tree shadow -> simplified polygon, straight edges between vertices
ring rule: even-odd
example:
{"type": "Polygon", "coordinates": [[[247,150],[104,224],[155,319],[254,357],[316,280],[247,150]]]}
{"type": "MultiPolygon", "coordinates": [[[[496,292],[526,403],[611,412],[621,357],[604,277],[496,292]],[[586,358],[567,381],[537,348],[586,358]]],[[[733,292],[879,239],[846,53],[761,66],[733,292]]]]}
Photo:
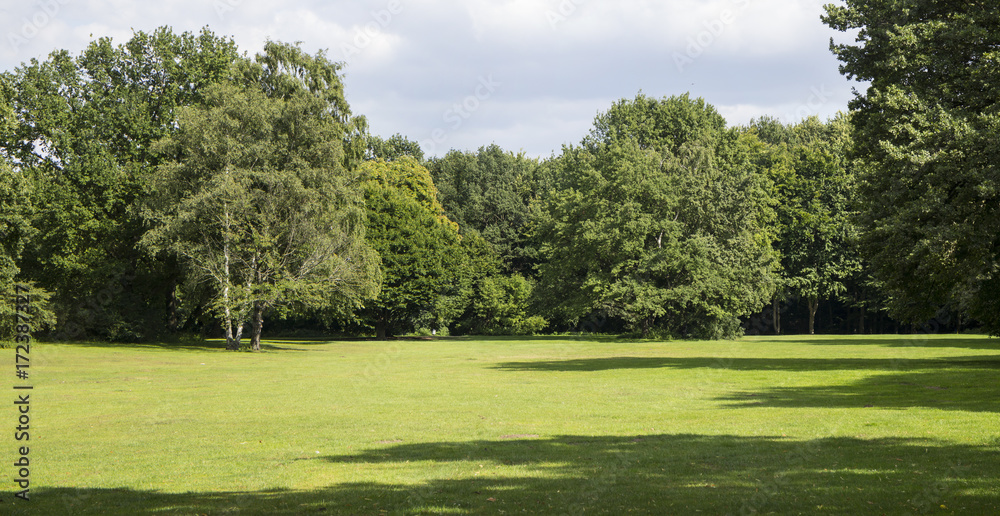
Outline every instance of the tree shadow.
{"type": "Polygon", "coordinates": [[[171,493],[126,489],[46,488],[33,490],[30,504],[14,504],[12,514],[136,515],[145,514],[257,514],[280,515],[319,514],[625,514],[735,514],[772,513],[893,514],[939,512],[942,506],[959,513],[994,514],[1000,510],[1000,449],[996,446],[971,446],[907,439],[822,438],[802,441],[773,436],[691,435],[593,436],[571,435],[546,438],[400,444],[344,455],[304,459],[342,469],[381,469],[394,464],[404,467],[425,462],[431,477],[408,484],[369,482],[344,483],[311,490],[274,490],[243,493],[221,490],[217,492],[171,493]],[[434,466],[453,465],[462,473],[433,476],[434,466]]]}
{"type": "Polygon", "coordinates": [[[855,370],[891,370],[977,368],[1000,368],[1000,355],[993,357],[983,356],[956,357],[944,359],[886,359],[826,358],[818,359],[698,357],[622,357],[508,362],[499,363],[491,368],[504,371],[529,371],[584,372],[629,369],[655,369],[659,368],[682,369],[694,369],[705,368],[738,370],[806,372],[811,371],[855,370]]]}
{"type": "Polygon", "coordinates": [[[718,399],[729,402],[730,408],[781,407],[901,409],[915,407],[978,412],[1000,412],[1000,386],[996,385],[998,362],[989,362],[980,366],[930,371],[913,371],[874,375],[848,384],[795,387],[775,387],[760,391],[735,393],[718,399]]]}
{"type": "MultiPolygon", "coordinates": [[[[207,351],[230,352],[226,347],[225,339],[210,339],[200,340],[192,339],[188,340],[162,341],[137,343],[124,343],[93,341],[69,342],[39,342],[43,346],[51,344],[108,349],[127,349],[136,350],[149,349],[185,352],[203,352],[207,351]]],[[[331,341],[314,341],[281,339],[283,340],[263,340],[261,344],[261,351],[316,351],[302,346],[327,344],[331,341]]],[[[246,346],[249,340],[244,338],[242,345],[246,346]]]]}
{"type": "Polygon", "coordinates": [[[1000,339],[991,338],[943,337],[936,335],[913,334],[911,335],[897,335],[890,338],[884,338],[887,336],[852,336],[836,339],[817,338],[819,339],[786,337],[781,338],[782,343],[827,346],[859,345],[887,347],[951,348],[1000,350],[1000,339]]]}

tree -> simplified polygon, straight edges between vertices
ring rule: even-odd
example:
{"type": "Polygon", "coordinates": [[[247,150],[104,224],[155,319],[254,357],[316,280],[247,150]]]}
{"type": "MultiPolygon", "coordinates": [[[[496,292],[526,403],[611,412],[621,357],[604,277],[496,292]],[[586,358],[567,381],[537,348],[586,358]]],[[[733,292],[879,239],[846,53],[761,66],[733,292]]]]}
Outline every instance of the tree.
{"type": "Polygon", "coordinates": [[[529,314],[531,297],[535,282],[518,274],[507,276],[486,276],[476,286],[476,294],[471,307],[475,315],[481,322],[478,332],[496,335],[529,335],[537,333],[548,325],[547,321],[541,316],[529,314]]]}
{"type": "Polygon", "coordinates": [[[271,42],[253,63],[241,63],[243,77],[251,79],[249,86],[227,83],[206,87],[204,105],[181,109],[177,134],[160,142],[158,150],[173,159],[159,167],[149,189],[156,194],[146,215],[156,224],[143,240],[153,251],[171,251],[184,258],[205,279],[212,282],[229,349],[236,348],[244,316],[252,318],[251,348],[259,351],[264,315],[273,308],[294,305],[319,308],[335,304],[359,305],[378,291],[377,257],[364,241],[364,214],[359,187],[346,166],[351,163],[344,136],[351,135],[349,110],[336,94],[340,89],[322,55],[312,58],[292,46],[271,42]]]}
{"type": "Polygon", "coordinates": [[[859,30],[855,44],[830,44],[841,63],[841,72],[850,79],[870,82],[870,87],[851,102],[853,137],[861,164],[863,246],[874,267],[875,276],[889,296],[890,312],[914,324],[928,321],[942,310],[969,313],[993,333],[1000,333],[1000,181],[996,145],[1000,124],[997,100],[1000,81],[1000,5],[988,2],[909,2],[848,0],[844,6],[827,5],[823,21],[838,31],[859,30]]]}
{"type": "Polygon", "coordinates": [[[443,157],[431,160],[428,166],[439,192],[441,203],[451,219],[458,223],[462,230],[475,230],[494,247],[502,258],[505,271],[531,274],[537,259],[537,248],[528,238],[528,223],[540,197],[535,175],[540,167],[538,160],[526,157],[523,153],[516,154],[508,152],[494,144],[478,149],[476,153],[452,150],[443,157]]]}
{"type": "MultiPolygon", "coordinates": [[[[28,323],[33,331],[42,331],[55,323],[55,317],[49,306],[50,293],[31,281],[21,281],[18,263],[26,245],[36,234],[30,223],[34,209],[33,202],[32,186],[21,172],[13,170],[5,153],[0,153],[0,341],[7,340],[13,337],[15,328],[24,322],[17,319],[16,299],[18,295],[28,295],[32,312],[27,314],[30,319],[28,323]]],[[[0,82],[0,125],[9,126],[15,123],[11,104],[12,90],[7,84],[0,82]]]]}
{"type": "Polygon", "coordinates": [[[565,148],[561,160],[563,188],[551,197],[538,225],[545,261],[540,268],[540,298],[554,317],[571,322],[598,309],[646,335],[656,328],[678,335],[716,338],[737,335],[740,315],[749,315],[765,303],[773,293],[775,259],[766,226],[772,216],[765,178],[751,163],[751,148],[757,138],[726,129],[724,120],[710,105],[684,96],[654,100],[640,94],[634,101],[622,100],[595,121],[595,127],[582,148],[565,148]]]}
{"type": "Polygon", "coordinates": [[[376,135],[369,135],[367,142],[366,159],[373,160],[382,159],[386,161],[392,161],[400,158],[404,156],[411,156],[419,162],[424,162],[424,154],[418,142],[412,141],[397,133],[386,140],[376,135]]]}
{"type": "Polygon", "coordinates": [[[146,229],[136,207],[143,201],[142,182],[161,160],[152,150],[153,143],[174,130],[174,112],[180,106],[200,103],[203,88],[226,77],[237,54],[233,42],[207,31],[177,35],[164,27],[149,34],[137,31],[125,44],[115,47],[107,37],[93,42],[76,58],[64,50],[53,52],[46,61],[32,61],[3,76],[11,88],[12,125],[2,127],[0,146],[31,186],[35,208],[30,218],[34,236],[26,242],[20,263],[22,276],[55,293],[54,306],[67,337],[87,335],[119,340],[133,340],[161,333],[170,320],[180,268],[169,258],[155,260],[135,245],[146,229]]]}
{"type": "MultiPolygon", "coordinates": [[[[815,333],[815,320],[819,302],[846,295],[848,283],[860,272],[861,264],[855,247],[856,231],[851,219],[854,187],[854,177],[848,165],[849,142],[847,119],[841,116],[825,124],[813,117],[787,128],[771,118],[754,121],[750,128],[770,145],[763,153],[775,192],[777,218],[775,247],[782,257],[778,296],[791,295],[803,298],[807,301],[809,334],[815,333]]],[[[780,333],[779,312],[775,296],[775,331],[780,333]]]]}
{"type": "Polygon", "coordinates": [[[377,338],[382,339],[398,332],[414,330],[418,320],[423,320],[441,330],[463,310],[462,303],[450,302],[449,297],[461,296],[463,254],[457,225],[449,220],[437,199],[437,193],[428,171],[411,157],[405,156],[391,162],[379,160],[365,162],[360,170],[364,190],[368,224],[367,240],[381,257],[384,279],[380,295],[358,312],[358,317],[376,332],[377,338]]]}
{"type": "MultiPolygon", "coordinates": [[[[23,175],[14,171],[11,167],[7,156],[0,154],[0,280],[4,286],[11,284],[19,271],[17,262],[32,231],[30,223],[31,215],[31,197],[28,183],[23,175]]],[[[12,93],[6,84],[0,82],[0,123],[7,127],[14,124],[13,113],[8,96],[12,93]]],[[[6,298],[1,302],[8,302],[6,298]]]]}

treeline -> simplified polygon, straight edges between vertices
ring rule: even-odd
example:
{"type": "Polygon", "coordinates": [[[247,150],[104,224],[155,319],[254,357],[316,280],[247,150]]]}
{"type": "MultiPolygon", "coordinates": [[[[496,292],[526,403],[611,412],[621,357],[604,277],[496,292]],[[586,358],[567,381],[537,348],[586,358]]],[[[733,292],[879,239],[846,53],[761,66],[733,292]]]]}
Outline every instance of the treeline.
{"type": "MultiPolygon", "coordinates": [[[[825,122],[813,118],[789,125],[769,117],[731,128],[709,103],[684,95],[658,99],[641,95],[612,104],[581,141],[544,160],[492,146],[426,159],[416,143],[399,134],[386,140],[370,134],[364,117],[353,113],[345,100],[339,64],[284,43],[270,42],[252,59],[240,53],[232,41],[209,32],[176,34],[166,27],[116,46],[101,38],[76,57],[63,50],[0,75],[3,114],[0,129],[0,281],[31,286],[36,333],[54,339],[150,340],[182,335],[224,336],[230,348],[258,347],[264,330],[384,336],[407,334],[523,334],[576,331],[701,338],[730,338],[744,333],[946,331],[997,326],[972,279],[946,295],[910,297],[892,281],[893,264],[875,236],[886,206],[879,202],[874,164],[858,156],[857,125],[846,114],[825,122]]],[[[0,302],[0,317],[11,319],[12,297],[0,302]]]]}

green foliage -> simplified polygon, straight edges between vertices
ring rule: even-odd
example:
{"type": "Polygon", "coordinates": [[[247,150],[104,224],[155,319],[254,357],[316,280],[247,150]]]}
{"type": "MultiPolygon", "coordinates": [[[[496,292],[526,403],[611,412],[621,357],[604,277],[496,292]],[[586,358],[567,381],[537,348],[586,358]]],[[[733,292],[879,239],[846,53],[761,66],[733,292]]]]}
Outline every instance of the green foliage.
{"type": "Polygon", "coordinates": [[[446,217],[437,197],[429,172],[412,157],[405,156],[391,162],[380,160],[364,162],[359,169],[364,195],[368,221],[367,240],[382,259],[383,282],[379,297],[357,312],[357,316],[382,339],[393,334],[411,332],[419,327],[442,329],[460,313],[454,301],[462,296],[461,272],[464,258],[457,226],[446,217]]]}
{"type": "Polygon", "coordinates": [[[0,281],[4,285],[9,285],[18,274],[19,270],[17,263],[28,241],[34,236],[35,232],[31,225],[31,219],[33,210],[31,185],[21,173],[13,171],[5,161],[0,161],[0,281]]]}
{"type": "Polygon", "coordinates": [[[206,88],[204,105],[181,109],[177,134],[160,142],[158,150],[176,160],[162,164],[148,186],[152,198],[146,216],[155,224],[143,241],[153,252],[170,251],[188,262],[198,276],[211,283],[215,293],[214,303],[231,348],[238,348],[242,324],[252,317],[252,348],[258,351],[264,314],[273,308],[324,309],[343,306],[348,311],[376,294],[378,282],[377,258],[364,241],[364,214],[361,195],[354,178],[345,169],[344,137],[352,130],[343,126],[351,123],[346,104],[335,100],[340,88],[332,82],[337,75],[319,59],[307,58],[292,46],[270,43],[264,54],[256,57],[259,66],[241,65],[257,73],[248,87],[226,82],[206,88]],[[296,74],[291,79],[275,71],[296,74]]]}
{"type": "MultiPolygon", "coordinates": [[[[336,159],[345,170],[353,170],[364,158],[367,142],[367,120],[362,116],[353,116],[347,102],[340,74],[344,63],[332,62],[322,50],[313,55],[303,51],[298,43],[292,44],[270,41],[264,44],[264,52],[256,55],[253,60],[241,59],[236,62],[236,73],[240,83],[260,88],[269,98],[288,100],[298,97],[308,96],[314,104],[308,122],[325,124],[323,137],[331,140],[310,142],[316,153],[334,152],[334,156],[309,155],[309,147],[296,150],[307,154],[307,159],[336,159]]],[[[289,131],[295,131],[296,127],[289,127],[289,131]]],[[[332,166],[338,163],[328,163],[332,166]]]]}
{"type": "Polygon", "coordinates": [[[740,334],[740,320],[772,300],[777,330],[780,298],[806,299],[811,333],[820,301],[861,311],[886,305],[893,316],[916,324],[951,313],[1000,334],[1000,179],[994,142],[1000,137],[996,95],[1000,90],[1000,6],[849,0],[842,6],[828,6],[824,22],[841,31],[859,29],[857,44],[832,45],[846,75],[872,84],[852,102],[852,116],[787,126],[770,117],[733,130],[710,104],[688,96],[622,99],[598,116],[581,143],[543,162],[490,145],[473,152],[454,151],[426,163],[419,145],[398,133],[386,139],[368,133],[367,120],[350,112],[341,78],[342,64],[292,45],[269,40],[253,59],[240,55],[233,41],[206,30],[178,35],[165,27],[116,45],[107,37],[95,40],[78,56],[61,49],[0,76],[0,280],[29,282],[59,320],[57,338],[92,337],[128,341],[201,328],[219,318],[230,344],[237,347],[245,321],[254,324],[253,346],[258,346],[265,313],[317,325],[353,319],[383,335],[413,331],[505,334],[569,328],[586,319],[605,330],[715,339],[740,334]]]}
{"type": "Polygon", "coordinates": [[[776,200],[775,247],[781,255],[781,266],[779,295],[800,297],[807,300],[809,315],[808,333],[814,333],[815,316],[819,301],[846,297],[848,284],[860,274],[861,263],[856,246],[856,230],[852,221],[855,181],[847,159],[849,150],[848,120],[842,116],[824,124],[814,117],[793,126],[784,126],[770,118],[751,123],[751,130],[770,145],[760,155],[772,180],[776,200]]]}
{"type": "Polygon", "coordinates": [[[872,2],[850,0],[843,6],[828,6],[824,22],[839,31],[859,30],[856,44],[831,45],[846,76],[872,84],[852,101],[852,125],[862,172],[860,194],[865,209],[861,215],[864,250],[874,266],[876,279],[888,294],[891,314],[919,324],[934,317],[942,308],[971,314],[991,331],[1000,334],[1000,313],[997,303],[1000,280],[1000,174],[995,143],[1000,135],[1000,120],[996,100],[1000,91],[1000,4],[983,2],[910,2],[901,10],[899,2],[884,0],[872,2]]]}
{"type": "Polygon", "coordinates": [[[598,118],[584,148],[566,148],[560,160],[563,189],[552,195],[537,226],[546,262],[541,265],[540,302],[555,318],[573,323],[596,309],[625,322],[629,328],[647,334],[656,327],[682,336],[729,337],[739,333],[738,317],[758,310],[773,292],[775,259],[766,225],[772,217],[766,179],[750,162],[756,139],[725,129],[724,120],[708,105],[685,96],[653,101],[641,95],[634,101],[622,101],[598,118]],[[682,133],[676,127],[700,128],[701,132],[682,133]]]}
{"type": "Polygon", "coordinates": [[[24,324],[23,316],[28,318],[27,324],[31,329],[30,334],[34,335],[52,329],[56,323],[56,317],[51,308],[51,301],[52,293],[40,288],[35,282],[22,283],[13,281],[8,278],[0,278],[4,280],[4,284],[0,284],[0,348],[4,347],[4,342],[14,342],[16,326],[24,324]],[[26,314],[17,314],[16,299],[21,296],[26,296],[29,300],[30,311],[26,314]],[[17,290],[17,285],[21,286],[22,290],[17,290]]]}
{"type": "Polygon", "coordinates": [[[530,335],[538,333],[547,326],[547,321],[538,315],[527,315],[534,283],[517,274],[511,276],[486,277],[477,286],[477,295],[473,302],[473,309],[476,316],[483,321],[482,333],[493,335],[530,335]]]}
{"type": "Polygon", "coordinates": [[[404,156],[409,156],[422,163],[424,160],[424,154],[418,142],[412,141],[397,133],[387,139],[374,135],[367,136],[367,144],[366,159],[382,159],[386,161],[393,161],[404,156]]]}
{"type": "MultiPolygon", "coordinates": [[[[27,314],[31,319],[32,332],[38,332],[50,329],[55,322],[55,316],[51,310],[49,300],[52,294],[32,282],[21,283],[18,262],[26,244],[36,233],[30,224],[33,209],[31,186],[22,173],[13,171],[3,159],[0,163],[0,341],[13,339],[17,324],[15,286],[19,284],[28,288],[26,294],[31,300],[32,313],[27,314]]],[[[12,120],[4,116],[4,122],[12,120]]]]}
{"type": "Polygon", "coordinates": [[[536,177],[540,165],[538,161],[527,157],[522,153],[507,152],[494,144],[472,152],[451,151],[442,158],[433,159],[428,165],[439,192],[441,202],[450,218],[459,224],[463,232],[473,228],[496,249],[503,261],[505,271],[531,274],[533,266],[537,261],[537,246],[528,239],[529,223],[540,193],[536,177]]]}
{"type": "Polygon", "coordinates": [[[125,44],[115,47],[108,37],[93,42],[76,58],[64,50],[53,52],[46,61],[33,61],[3,75],[15,123],[3,125],[0,146],[31,186],[34,205],[30,224],[37,234],[27,242],[19,266],[24,277],[55,293],[53,302],[61,327],[77,329],[68,337],[89,335],[119,340],[132,340],[160,332],[166,325],[168,302],[180,272],[172,260],[154,260],[135,246],[145,229],[137,209],[142,199],[142,181],[160,162],[152,150],[153,143],[173,130],[176,107],[200,102],[203,87],[227,76],[236,53],[235,44],[208,31],[178,35],[163,27],[150,34],[138,32],[125,44]],[[113,297],[103,296],[111,284],[119,288],[113,297]]]}
{"type": "Polygon", "coordinates": [[[679,155],[687,143],[699,142],[704,147],[714,148],[725,135],[726,121],[713,107],[700,98],[692,99],[686,94],[666,99],[658,99],[639,93],[635,99],[620,99],[606,112],[596,117],[593,128],[583,142],[584,147],[593,152],[602,145],[625,145],[633,141],[643,150],[650,149],[665,155],[679,155]]]}

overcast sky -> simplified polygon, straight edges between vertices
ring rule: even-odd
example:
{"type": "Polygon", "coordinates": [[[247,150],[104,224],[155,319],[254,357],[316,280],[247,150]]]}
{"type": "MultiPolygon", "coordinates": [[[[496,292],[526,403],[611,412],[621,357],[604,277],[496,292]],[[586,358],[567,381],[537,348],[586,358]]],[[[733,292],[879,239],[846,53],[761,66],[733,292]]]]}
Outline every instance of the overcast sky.
{"type": "Polygon", "coordinates": [[[294,0],[168,0],[152,1],[80,0],[36,0],[4,3],[0,10],[0,68],[9,70],[34,57],[42,57],[58,47],[78,54],[93,37],[109,36],[121,44],[136,30],[150,31],[164,24],[178,32],[197,31],[206,25],[218,35],[233,37],[243,52],[256,53],[267,39],[298,42],[311,53],[324,48],[334,60],[346,62],[346,92],[354,112],[368,117],[372,133],[388,136],[398,132],[420,142],[428,155],[442,155],[452,148],[471,150],[492,143],[533,156],[548,156],[566,143],[576,143],[588,132],[594,117],[618,99],[634,97],[639,91],[656,98],[689,92],[710,102],[733,125],[746,124],[751,118],[769,114],[790,123],[811,114],[826,118],[846,109],[853,85],[838,73],[838,63],[828,49],[830,37],[844,38],[820,23],[823,0],[404,0],[346,1],[294,0]]]}

